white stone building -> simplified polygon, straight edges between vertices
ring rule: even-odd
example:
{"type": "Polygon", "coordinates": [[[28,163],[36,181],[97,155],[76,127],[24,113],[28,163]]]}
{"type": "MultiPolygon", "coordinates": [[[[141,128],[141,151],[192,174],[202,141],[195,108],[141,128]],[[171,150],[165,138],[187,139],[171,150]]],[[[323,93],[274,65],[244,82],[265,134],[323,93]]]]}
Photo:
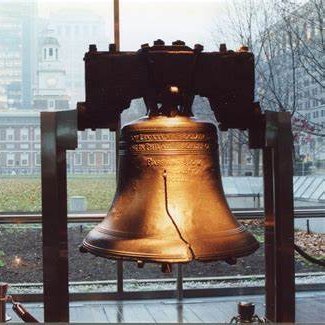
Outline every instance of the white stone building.
{"type": "Polygon", "coordinates": [[[37,84],[33,98],[33,109],[42,110],[62,110],[69,109],[69,97],[66,93],[66,86],[65,82],[66,74],[62,61],[59,41],[54,37],[50,36],[46,36],[41,39],[39,49],[39,63],[37,73],[37,84]]]}

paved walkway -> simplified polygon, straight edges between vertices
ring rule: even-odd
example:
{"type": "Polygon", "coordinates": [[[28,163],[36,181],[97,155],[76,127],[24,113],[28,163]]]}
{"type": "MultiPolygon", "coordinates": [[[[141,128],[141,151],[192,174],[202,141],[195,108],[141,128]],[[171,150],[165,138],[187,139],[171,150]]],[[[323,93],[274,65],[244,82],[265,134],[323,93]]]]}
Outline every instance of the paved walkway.
{"type": "MultiPolygon", "coordinates": [[[[228,323],[232,317],[237,314],[237,302],[242,301],[248,301],[256,303],[256,313],[260,316],[264,316],[264,296],[237,296],[233,297],[206,298],[184,299],[181,303],[174,299],[158,300],[124,301],[120,301],[72,302],[70,306],[70,322],[82,322],[95,323],[99,322],[112,323],[129,323],[127,322],[139,323],[228,323]]],[[[309,292],[307,293],[298,293],[296,301],[296,321],[306,323],[325,323],[325,292],[309,292]]],[[[42,304],[34,304],[24,304],[32,314],[41,321],[43,320],[43,308],[42,304]]],[[[12,318],[12,322],[19,321],[10,308],[8,312],[12,318]]]]}

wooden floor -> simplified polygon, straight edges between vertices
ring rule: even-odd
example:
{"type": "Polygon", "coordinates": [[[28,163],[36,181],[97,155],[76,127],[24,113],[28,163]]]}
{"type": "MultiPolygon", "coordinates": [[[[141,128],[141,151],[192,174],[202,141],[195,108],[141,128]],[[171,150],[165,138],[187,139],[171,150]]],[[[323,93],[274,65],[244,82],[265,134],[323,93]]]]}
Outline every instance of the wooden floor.
{"type": "MultiPolygon", "coordinates": [[[[248,301],[256,303],[256,313],[260,316],[264,316],[264,296],[237,296],[233,297],[205,298],[185,299],[181,302],[172,299],[160,300],[125,301],[121,302],[114,301],[92,302],[72,302],[70,309],[70,322],[82,322],[95,323],[99,322],[120,323],[128,322],[139,323],[228,323],[232,317],[237,314],[237,307],[236,305],[238,301],[248,301]]],[[[296,321],[306,323],[325,323],[325,292],[310,292],[297,294],[296,307],[296,321]]],[[[39,321],[43,321],[43,309],[42,305],[33,303],[24,305],[39,321]]],[[[12,322],[19,321],[10,308],[7,313],[12,317],[12,322]]]]}

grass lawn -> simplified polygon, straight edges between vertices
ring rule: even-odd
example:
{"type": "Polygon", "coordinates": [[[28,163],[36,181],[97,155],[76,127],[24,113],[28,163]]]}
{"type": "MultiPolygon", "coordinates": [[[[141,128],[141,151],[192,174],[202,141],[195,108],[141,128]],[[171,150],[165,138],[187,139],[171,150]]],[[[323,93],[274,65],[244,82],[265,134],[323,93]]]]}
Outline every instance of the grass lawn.
{"type": "MultiPolygon", "coordinates": [[[[8,177],[0,179],[0,212],[41,212],[41,182],[40,177],[8,177]]],[[[73,176],[68,178],[68,196],[84,196],[87,200],[88,211],[107,211],[115,192],[115,175],[100,175],[92,176],[87,175],[83,176],[73,176]]]]}

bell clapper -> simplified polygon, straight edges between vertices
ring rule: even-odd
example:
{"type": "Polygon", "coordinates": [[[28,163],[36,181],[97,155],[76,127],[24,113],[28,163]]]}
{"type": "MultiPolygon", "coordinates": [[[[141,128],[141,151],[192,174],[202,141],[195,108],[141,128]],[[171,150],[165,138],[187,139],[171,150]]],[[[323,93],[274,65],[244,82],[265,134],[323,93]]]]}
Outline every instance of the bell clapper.
{"type": "Polygon", "coordinates": [[[162,273],[167,274],[171,273],[172,271],[172,264],[168,263],[162,263],[161,268],[162,273]]]}

